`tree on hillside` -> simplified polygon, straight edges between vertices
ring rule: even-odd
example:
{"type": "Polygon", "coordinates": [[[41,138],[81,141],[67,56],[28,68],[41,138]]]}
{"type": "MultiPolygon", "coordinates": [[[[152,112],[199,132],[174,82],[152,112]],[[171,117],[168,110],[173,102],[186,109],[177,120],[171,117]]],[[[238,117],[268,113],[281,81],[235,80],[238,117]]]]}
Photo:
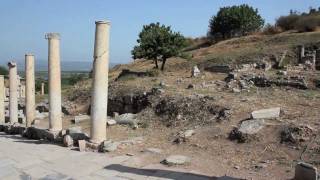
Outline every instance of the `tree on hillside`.
{"type": "Polygon", "coordinates": [[[208,35],[212,37],[221,37],[224,39],[236,36],[242,36],[258,30],[262,28],[264,24],[264,21],[260,15],[259,16],[258,10],[245,4],[238,6],[227,7],[223,7],[218,11],[217,15],[212,17],[209,22],[209,28],[208,35]]]}
{"type": "Polygon", "coordinates": [[[0,75],[8,75],[8,71],[7,68],[3,67],[5,66],[0,66],[0,75]]]}
{"type": "Polygon", "coordinates": [[[149,25],[145,25],[139,35],[139,39],[137,41],[138,45],[135,46],[132,51],[132,55],[134,59],[143,58],[155,61],[155,68],[158,68],[158,60],[162,61],[161,71],[163,70],[167,59],[171,57],[180,55],[181,51],[186,46],[186,41],[184,37],[178,32],[173,32],[170,26],[160,25],[160,23],[152,23],[149,25]]]}

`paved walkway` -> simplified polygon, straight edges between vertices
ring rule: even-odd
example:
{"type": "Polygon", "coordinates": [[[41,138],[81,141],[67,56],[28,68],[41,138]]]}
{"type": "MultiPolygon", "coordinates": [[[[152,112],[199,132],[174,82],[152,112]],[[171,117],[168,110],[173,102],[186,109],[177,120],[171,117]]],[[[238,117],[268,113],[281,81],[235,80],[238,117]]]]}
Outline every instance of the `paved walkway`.
{"type": "Polygon", "coordinates": [[[174,168],[169,168],[160,164],[152,164],[141,168],[137,168],[126,166],[126,161],[130,161],[130,158],[136,158],[138,157],[122,156],[111,157],[105,154],[90,152],[80,152],[66,148],[51,144],[41,143],[35,140],[28,140],[17,136],[0,133],[0,179],[10,180],[23,179],[21,180],[39,179],[44,180],[59,179],[83,179],[87,180],[96,179],[112,180],[127,179],[148,179],[152,180],[161,179],[172,179],[176,180],[180,179],[187,180],[196,179],[194,180],[217,179],[192,172],[181,172],[186,170],[174,168]]]}

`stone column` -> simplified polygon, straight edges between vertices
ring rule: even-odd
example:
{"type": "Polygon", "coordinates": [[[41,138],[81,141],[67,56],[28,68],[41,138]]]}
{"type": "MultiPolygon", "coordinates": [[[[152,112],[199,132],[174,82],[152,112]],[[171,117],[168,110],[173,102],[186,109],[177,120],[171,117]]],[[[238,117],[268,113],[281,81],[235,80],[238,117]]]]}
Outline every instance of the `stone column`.
{"type": "Polygon", "coordinates": [[[4,76],[0,75],[0,124],[4,124],[5,122],[5,101],[4,103],[5,99],[5,91],[4,80],[4,76]]]}
{"type": "Polygon", "coordinates": [[[305,49],[304,45],[299,45],[298,48],[298,60],[299,62],[297,63],[304,63],[303,60],[303,59],[305,56],[305,49]]]}
{"type": "Polygon", "coordinates": [[[96,21],[95,41],[94,48],[93,76],[92,88],[91,105],[91,132],[90,139],[91,137],[91,142],[96,143],[100,143],[106,139],[106,122],[107,112],[108,90],[108,72],[109,50],[109,38],[110,22],[106,21],[96,21]]]}
{"type": "Polygon", "coordinates": [[[316,51],[313,51],[312,58],[312,63],[311,61],[312,65],[312,70],[314,70],[315,72],[316,68],[316,51]]]}
{"type": "Polygon", "coordinates": [[[316,70],[320,70],[320,49],[317,49],[316,52],[316,70]]]}
{"type": "Polygon", "coordinates": [[[45,93],[45,89],[44,91],[45,85],[44,83],[41,83],[41,95],[44,95],[45,93]]]}
{"type": "Polygon", "coordinates": [[[18,121],[18,83],[17,68],[17,64],[14,62],[10,62],[8,63],[9,71],[9,115],[10,123],[17,123],[18,121]]]}
{"type": "Polygon", "coordinates": [[[61,88],[60,55],[60,35],[57,33],[47,33],[46,35],[46,39],[48,39],[48,67],[49,89],[49,129],[52,131],[58,131],[62,130],[62,125],[61,110],[62,112],[61,103],[61,88]]]}
{"type": "Polygon", "coordinates": [[[35,88],[34,61],[34,55],[30,54],[26,54],[25,57],[25,64],[26,82],[26,89],[25,93],[26,103],[26,126],[29,127],[30,127],[32,122],[34,121],[35,115],[35,88]]]}

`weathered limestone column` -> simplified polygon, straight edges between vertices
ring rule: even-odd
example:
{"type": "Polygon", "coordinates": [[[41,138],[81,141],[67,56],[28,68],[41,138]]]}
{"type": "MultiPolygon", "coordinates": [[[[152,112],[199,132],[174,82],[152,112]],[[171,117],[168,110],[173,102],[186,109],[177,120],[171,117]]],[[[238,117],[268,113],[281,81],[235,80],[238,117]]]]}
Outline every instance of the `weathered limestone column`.
{"type": "Polygon", "coordinates": [[[57,33],[47,33],[46,35],[46,39],[48,39],[48,67],[49,89],[49,129],[52,131],[58,131],[62,130],[61,107],[61,88],[60,55],[60,35],[57,33]]]}
{"type": "Polygon", "coordinates": [[[91,142],[95,143],[99,143],[106,140],[106,122],[107,112],[108,90],[108,83],[109,45],[109,40],[110,22],[106,21],[96,21],[95,41],[94,48],[93,76],[92,90],[91,103],[91,142]]]}
{"type": "Polygon", "coordinates": [[[303,59],[305,56],[305,49],[304,45],[299,45],[298,48],[298,60],[299,62],[297,63],[304,63],[303,60],[303,59]]]}
{"type": "Polygon", "coordinates": [[[17,64],[14,62],[10,62],[8,63],[9,71],[9,115],[10,123],[13,123],[11,124],[18,122],[18,83],[17,68],[17,64]]]}
{"type": "Polygon", "coordinates": [[[25,93],[26,103],[26,126],[29,127],[30,127],[32,122],[34,121],[35,115],[35,77],[34,72],[35,74],[34,65],[34,55],[30,54],[26,54],[25,57],[25,64],[26,82],[26,89],[25,93]]]}
{"type": "Polygon", "coordinates": [[[313,51],[312,58],[312,63],[311,61],[312,65],[312,70],[314,70],[315,72],[316,68],[316,51],[313,51]]]}
{"type": "Polygon", "coordinates": [[[45,89],[44,91],[45,85],[44,83],[41,83],[41,95],[44,95],[45,93],[45,89]]]}
{"type": "Polygon", "coordinates": [[[0,124],[4,124],[5,122],[5,101],[4,103],[5,99],[5,91],[4,80],[4,76],[1,75],[0,78],[0,124]]]}

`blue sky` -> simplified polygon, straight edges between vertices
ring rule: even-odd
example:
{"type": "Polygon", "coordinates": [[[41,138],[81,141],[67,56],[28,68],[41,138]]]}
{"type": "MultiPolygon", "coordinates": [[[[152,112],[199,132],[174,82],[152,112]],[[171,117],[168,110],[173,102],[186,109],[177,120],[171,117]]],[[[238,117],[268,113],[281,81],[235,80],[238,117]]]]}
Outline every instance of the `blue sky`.
{"type": "Polygon", "coordinates": [[[143,25],[153,22],[159,22],[167,25],[171,25],[174,30],[179,31],[186,36],[191,37],[196,37],[205,35],[207,31],[209,18],[216,13],[220,7],[246,3],[259,9],[262,16],[268,23],[273,23],[276,18],[280,16],[288,13],[290,9],[301,11],[307,11],[310,6],[316,7],[320,6],[320,0],[220,0],[109,0],[1,0],[0,7],[0,65],[11,59],[23,60],[25,52],[31,52],[35,54],[38,61],[46,61],[47,57],[47,43],[44,38],[45,32],[59,32],[61,35],[61,57],[62,61],[92,61],[95,20],[109,19],[111,22],[110,61],[114,63],[125,63],[131,60],[130,52],[132,48],[136,43],[137,35],[141,30],[143,25]]]}

